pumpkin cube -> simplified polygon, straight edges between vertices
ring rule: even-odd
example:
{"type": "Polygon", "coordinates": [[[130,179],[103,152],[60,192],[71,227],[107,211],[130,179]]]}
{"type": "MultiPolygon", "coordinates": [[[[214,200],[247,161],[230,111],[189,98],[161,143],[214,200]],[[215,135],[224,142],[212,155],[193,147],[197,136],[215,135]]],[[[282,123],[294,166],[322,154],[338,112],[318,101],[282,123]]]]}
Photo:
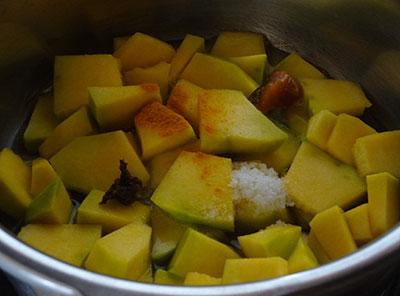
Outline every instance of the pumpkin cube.
{"type": "Polygon", "coordinates": [[[307,214],[312,216],[335,205],[343,208],[348,209],[355,205],[360,203],[366,191],[366,185],[365,181],[354,168],[345,164],[339,162],[315,146],[307,142],[303,142],[300,147],[293,161],[285,178],[287,192],[298,208],[307,214]]]}
{"type": "Polygon", "coordinates": [[[85,262],[85,266],[88,270],[120,278],[131,280],[137,280],[147,271],[150,261],[151,234],[152,230],[149,226],[139,222],[134,222],[123,227],[107,235],[96,241],[85,262]]]}
{"type": "Polygon", "coordinates": [[[95,124],[87,107],[82,107],[77,111],[56,126],[55,128],[39,147],[39,152],[42,157],[48,159],[51,157],[73,140],[78,137],[91,135],[96,133],[97,128],[95,124]]]}
{"type": "Polygon", "coordinates": [[[153,261],[158,264],[165,264],[172,255],[179,241],[183,235],[187,228],[187,226],[176,221],[160,208],[155,205],[151,212],[151,223],[153,231],[152,235],[152,239],[153,243],[151,256],[153,261]]]}
{"type": "Polygon", "coordinates": [[[29,153],[36,153],[39,146],[47,137],[53,130],[57,126],[58,122],[56,117],[53,111],[53,95],[45,95],[40,97],[39,97],[34,109],[27,127],[23,135],[25,147],[29,153]]]}
{"type": "Polygon", "coordinates": [[[317,260],[315,256],[311,250],[301,237],[297,243],[296,247],[290,255],[287,261],[288,261],[288,267],[289,273],[293,273],[298,272],[309,269],[315,267],[319,265],[317,260]]]}
{"type": "Polygon", "coordinates": [[[4,148],[0,153],[0,208],[2,211],[16,219],[23,218],[25,211],[33,199],[30,192],[31,182],[31,168],[17,155],[8,148],[4,148]]]}
{"type": "Polygon", "coordinates": [[[122,71],[125,72],[132,69],[136,67],[140,67],[144,68],[152,66],[157,64],[161,62],[165,62],[169,63],[172,59],[175,54],[175,51],[172,46],[160,40],[145,34],[137,32],[126,41],[118,50],[114,52],[114,56],[121,60],[122,67],[122,71]]]}
{"type": "Polygon", "coordinates": [[[64,186],[59,178],[50,184],[36,197],[32,201],[27,209],[25,219],[26,224],[67,224],[70,220],[72,209],[72,202],[69,195],[64,186]]]}
{"type": "Polygon", "coordinates": [[[337,119],[337,115],[336,115],[328,110],[322,110],[310,118],[306,135],[307,140],[319,148],[326,151],[326,146],[329,138],[336,123],[337,119]]]}
{"type": "Polygon", "coordinates": [[[275,150],[271,152],[264,154],[256,154],[240,155],[234,158],[242,160],[258,160],[266,164],[268,168],[272,168],[278,173],[282,173],[285,169],[289,168],[300,146],[301,142],[296,136],[289,131],[285,131],[288,136],[287,140],[286,140],[275,150]]]}
{"type": "Polygon", "coordinates": [[[202,151],[215,154],[232,153],[249,153],[260,154],[272,151],[281,145],[288,137],[284,132],[258,110],[241,92],[233,90],[210,90],[205,92],[199,97],[200,139],[202,151]]]}
{"type": "Polygon", "coordinates": [[[162,101],[159,88],[156,84],[141,84],[143,85],[112,87],[89,87],[90,103],[90,108],[102,131],[109,131],[119,129],[127,130],[133,128],[133,119],[145,105],[153,101],[161,102],[162,101]]]}
{"type": "Polygon", "coordinates": [[[245,96],[249,96],[259,85],[237,65],[230,61],[218,57],[200,53],[196,53],[178,79],[184,79],[200,87],[207,89],[229,89],[242,91],[245,96]]]}
{"type": "Polygon", "coordinates": [[[23,227],[17,235],[20,240],[50,256],[54,257],[60,260],[76,266],[82,266],[84,261],[95,243],[101,236],[101,226],[95,225],[87,225],[65,224],[61,225],[43,224],[30,224],[23,227]]]}
{"type": "Polygon", "coordinates": [[[50,184],[59,178],[57,174],[54,169],[46,159],[40,158],[36,158],[38,159],[33,160],[32,165],[31,191],[32,196],[35,197],[40,193],[50,184]]]}
{"type": "Polygon", "coordinates": [[[366,108],[368,108],[372,105],[365,95],[360,86],[353,82],[328,79],[317,79],[303,78],[299,80],[303,88],[304,97],[308,104],[309,110],[311,114],[315,114],[322,110],[328,110],[336,114],[345,113],[355,116],[361,116],[366,108]]]}
{"type": "Polygon", "coordinates": [[[363,176],[383,172],[387,172],[397,178],[400,178],[400,130],[390,131],[365,136],[357,139],[353,147],[353,153],[354,159],[358,172],[363,176]]]}
{"type": "Polygon", "coordinates": [[[339,115],[338,115],[336,124],[335,125],[326,144],[326,151],[334,157],[347,164],[354,166],[354,162],[352,150],[354,144],[358,138],[376,133],[375,129],[374,129],[356,117],[344,113],[339,115]]]}
{"type": "Polygon", "coordinates": [[[198,98],[205,90],[185,80],[182,79],[177,82],[175,86],[172,90],[170,94],[169,98],[167,102],[167,106],[171,108],[184,117],[192,126],[197,133],[199,127],[198,110],[198,98]]]}
{"type": "Polygon", "coordinates": [[[63,120],[83,106],[87,106],[89,102],[88,86],[122,86],[122,82],[120,70],[120,62],[111,55],[103,55],[99,54],[97,55],[58,56],[56,55],[54,69],[54,112],[58,119],[63,120]]]}
{"type": "Polygon", "coordinates": [[[394,225],[398,223],[400,219],[400,184],[399,179],[385,172],[367,176],[368,200],[368,205],[372,234],[376,237],[391,229],[394,225]]]}
{"type": "Polygon", "coordinates": [[[317,259],[319,263],[320,264],[324,264],[330,262],[331,260],[326,252],[321,245],[316,236],[314,233],[315,232],[311,229],[310,233],[309,231],[308,241],[308,245],[317,259]]]}
{"type": "Polygon", "coordinates": [[[169,74],[169,82],[175,82],[178,77],[190,61],[193,56],[196,52],[205,52],[205,43],[204,38],[198,36],[187,34],[182,42],[179,46],[174,56],[171,61],[171,68],[169,74]]]}
{"type": "Polygon", "coordinates": [[[250,257],[254,258],[261,257],[280,257],[287,259],[296,246],[301,234],[301,226],[289,225],[272,225],[263,230],[251,234],[240,236],[238,238],[239,243],[246,257],[250,257]]]}
{"type": "Polygon", "coordinates": [[[264,76],[266,71],[266,67],[268,63],[267,60],[267,55],[265,54],[256,54],[258,55],[254,55],[235,57],[231,57],[230,60],[239,66],[239,67],[259,84],[262,84],[264,76]]]}
{"type": "Polygon", "coordinates": [[[201,144],[197,141],[186,145],[182,146],[157,155],[153,157],[150,161],[149,167],[149,171],[151,176],[150,183],[150,187],[155,190],[161,182],[165,175],[176,159],[182,150],[188,151],[195,152],[199,151],[199,145],[201,144]]]}
{"type": "Polygon", "coordinates": [[[209,275],[196,272],[188,272],[186,276],[183,285],[188,286],[205,286],[220,285],[222,281],[222,279],[209,276],[209,275]]]}
{"type": "Polygon", "coordinates": [[[334,206],[316,215],[310,223],[311,228],[322,247],[331,259],[337,259],[349,254],[358,249],[353,238],[342,209],[338,206],[334,206]]]}
{"type": "Polygon", "coordinates": [[[226,260],[222,278],[222,284],[234,284],[255,281],[264,280],[285,275],[289,274],[288,273],[288,264],[286,260],[280,257],[272,257],[268,258],[252,258],[230,259],[226,260]]]}
{"type": "Polygon", "coordinates": [[[137,67],[124,73],[123,76],[124,83],[127,85],[135,85],[147,83],[154,83],[158,85],[160,89],[160,94],[164,101],[166,100],[168,94],[168,90],[169,84],[168,78],[170,70],[170,63],[162,62],[150,67],[144,68],[137,67]]]}
{"type": "Polygon", "coordinates": [[[196,136],[190,124],[180,115],[158,102],[152,102],[144,107],[134,119],[136,129],[140,139],[142,148],[142,157],[145,159],[149,159],[158,154],[180,146],[187,143],[195,140],[196,136]]]}
{"type": "Polygon", "coordinates": [[[232,199],[232,189],[229,185],[231,178],[232,165],[230,159],[202,153],[197,153],[182,151],[161,182],[153,194],[151,199],[154,203],[180,221],[188,223],[202,224],[229,231],[233,231],[234,225],[234,211],[232,199]]]}
{"type": "Polygon", "coordinates": [[[289,73],[291,77],[298,78],[306,78],[323,79],[325,78],[324,74],[320,72],[317,68],[296,54],[292,53],[285,58],[276,66],[274,67],[273,71],[285,71],[289,73]]]}
{"type": "Polygon", "coordinates": [[[239,255],[232,249],[228,246],[213,239],[190,228],[188,228],[179,243],[169,265],[168,271],[182,277],[186,277],[188,272],[194,272],[203,273],[213,277],[221,277],[223,272],[225,261],[232,258],[239,258],[239,255]]]}
{"type": "Polygon", "coordinates": [[[95,189],[107,191],[116,178],[120,177],[119,163],[122,158],[128,165],[128,169],[131,175],[138,177],[146,185],[150,177],[146,169],[137,154],[127,136],[123,131],[116,131],[107,133],[77,138],[62,149],[50,159],[50,162],[68,189],[88,194],[91,190],[95,189]]]}
{"type": "Polygon", "coordinates": [[[211,54],[213,55],[225,57],[237,57],[253,55],[261,54],[265,54],[264,38],[262,34],[249,32],[221,32],[218,37],[214,44],[213,48],[211,50],[211,54]]]}
{"type": "Polygon", "coordinates": [[[150,219],[150,207],[139,202],[135,202],[129,206],[121,204],[119,201],[113,199],[109,200],[104,204],[100,204],[104,196],[105,192],[98,190],[92,190],[85,198],[79,207],[77,213],[76,223],[81,224],[92,224],[101,225],[103,234],[107,234],[116,230],[135,221],[138,221],[144,224],[148,224],[150,219]]]}
{"type": "Polygon", "coordinates": [[[344,215],[354,239],[357,245],[361,246],[367,243],[373,239],[370,223],[369,210],[369,203],[365,203],[345,212],[344,215]]]}
{"type": "Polygon", "coordinates": [[[283,114],[285,122],[290,129],[301,139],[303,140],[306,138],[306,134],[308,129],[309,119],[308,111],[304,105],[300,105],[294,104],[283,110],[283,114]]]}

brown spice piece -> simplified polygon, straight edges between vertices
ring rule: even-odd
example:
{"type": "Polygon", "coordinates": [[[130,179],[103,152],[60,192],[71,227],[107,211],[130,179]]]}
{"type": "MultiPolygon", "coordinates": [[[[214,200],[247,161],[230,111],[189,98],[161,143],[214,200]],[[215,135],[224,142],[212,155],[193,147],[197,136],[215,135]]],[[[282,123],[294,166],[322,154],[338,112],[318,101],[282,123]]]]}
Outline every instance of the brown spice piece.
{"type": "Polygon", "coordinates": [[[285,71],[277,71],[272,74],[265,85],[261,90],[260,97],[257,107],[261,112],[267,112],[273,109],[281,108],[286,107],[302,99],[302,89],[300,83],[296,79],[292,77],[285,71]]]}
{"type": "Polygon", "coordinates": [[[120,178],[117,178],[103,197],[102,201],[98,204],[104,204],[110,199],[114,199],[118,200],[121,204],[125,205],[129,205],[136,201],[143,201],[140,193],[143,191],[142,181],[136,177],[132,177],[127,169],[127,164],[124,160],[120,160],[120,169],[121,173],[120,178]]]}
{"type": "Polygon", "coordinates": [[[149,128],[147,129],[157,130],[160,137],[167,137],[177,133],[185,131],[190,125],[182,116],[176,113],[167,107],[158,102],[152,102],[145,106],[135,118],[135,125],[138,127],[149,128]]]}

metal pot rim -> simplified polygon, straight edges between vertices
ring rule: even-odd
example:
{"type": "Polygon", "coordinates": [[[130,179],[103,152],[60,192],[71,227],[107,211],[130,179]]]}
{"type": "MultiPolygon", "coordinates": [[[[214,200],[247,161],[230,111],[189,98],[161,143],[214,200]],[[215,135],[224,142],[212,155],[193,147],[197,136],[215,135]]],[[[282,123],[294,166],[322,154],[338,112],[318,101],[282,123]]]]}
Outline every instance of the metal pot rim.
{"type": "Polygon", "coordinates": [[[0,264],[5,271],[20,278],[23,274],[29,284],[49,287],[54,284],[54,289],[63,295],[81,295],[78,291],[88,286],[124,293],[140,293],[140,295],[247,295],[263,295],[268,292],[268,295],[282,295],[315,287],[334,281],[340,280],[359,271],[365,272],[367,268],[384,259],[394,254],[400,248],[400,227],[395,227],[380,238],[349,255],[324,265],[308,270],[273,279],[236,285],[230,285],[207,287],[183,287],[141,283],[115,278],[85,270],[60,261],[32,248],[21,241],[4,229],[0,229],[0,264]]]}

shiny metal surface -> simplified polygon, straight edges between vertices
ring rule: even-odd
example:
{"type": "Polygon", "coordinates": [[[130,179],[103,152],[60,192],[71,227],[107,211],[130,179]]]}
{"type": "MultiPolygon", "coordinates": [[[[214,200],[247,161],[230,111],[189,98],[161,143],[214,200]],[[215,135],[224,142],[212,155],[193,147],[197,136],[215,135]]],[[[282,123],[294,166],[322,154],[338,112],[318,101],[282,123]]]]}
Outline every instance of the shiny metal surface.
{"type": "MultiPolygon", "coordinates": [[[[169,0],[138,1],[74,0],[1,0],[0,5],[0,130],[0,148],[7,146],[23,154],[20,141],[20,133],[33,105],[32,98],[36,91],[47,87],[51,79],[51,65],[54,54],[110,52],[112,37],[141,31],[169,41],[182,39],[187,32],[207,37],[215,36],[222,30],[254,31],[263,33],[279,48],[289,51],[294,51],[328,72],[332,78],[353,80],[360,83],[374,105],[365,116],[366,120],[380,129],[400,129],[400,24],[400,8],[398,2],[385,0],[310,0],[306,1],[290,0],[169,0]]],[[[42,289],[48,288],[51,295],[183,295],[376,295],[385,284],[392,271],[400,262],[400,226],[351,255],[315,269],[271,280],[233,286],[196,288],[159,286],[126,281],[96,274],[62,263],[30,248],[17,240],[9,231],[14,229],[16,224],[1,215],[2,227],[0,231],[0,266],[14,276],[42,289]]]]}

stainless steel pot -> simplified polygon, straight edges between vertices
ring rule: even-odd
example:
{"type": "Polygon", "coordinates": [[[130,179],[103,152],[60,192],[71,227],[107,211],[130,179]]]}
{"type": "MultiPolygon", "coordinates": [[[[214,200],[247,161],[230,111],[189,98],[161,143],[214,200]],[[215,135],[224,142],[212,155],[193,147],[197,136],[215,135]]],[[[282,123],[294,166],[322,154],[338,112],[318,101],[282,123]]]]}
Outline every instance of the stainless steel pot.
{"type": "MultiPolygon", "coordinates": [[[[360,83],[374,105],[365,116],[367,121],[380,129],[400,129],[400,7],[397,2],[385,0],[309,0],[305,1],[293,0],[171,0],[167,1],[101,0],[2,0],[0,4],[0,124],[0,147],[8,146],[24,155],[20,141],[20,132],[30,113],[35,92],[49,84],[51,77],[51,64],[54,54],[96,53],[110,51],[112,37],[141,31],[169,41],[182,39],[187,32],[207,37],[214,36],[222,30],[254,31],[264,33],[277,47],[289,51],[294,51],[324,69],[334,78],[351,80],[360,83]]],[[[270,280],[239,285],[199,288],[159,286],[126,281],[93,273],[62,263],[39,252],[18,241],[12,232],[16,224],[1,215],[2,226],[0,230],[0,267],[11,275],[51,295],[345,295],[375,295],[385,284],[400,260],[400,227],[395,228],[377,240],[351,255],[318,268],[270,280]]]]}

